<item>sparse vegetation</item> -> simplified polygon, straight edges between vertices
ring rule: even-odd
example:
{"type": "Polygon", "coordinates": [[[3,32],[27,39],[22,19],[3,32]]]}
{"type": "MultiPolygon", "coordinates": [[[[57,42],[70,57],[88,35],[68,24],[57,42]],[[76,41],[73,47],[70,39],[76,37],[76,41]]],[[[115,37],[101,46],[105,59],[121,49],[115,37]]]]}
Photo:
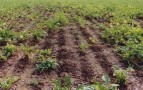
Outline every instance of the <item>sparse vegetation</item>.
{"type": "Polygon", "coordinates": [[[127,80],[127,71],[119,68],[120,67],[115,66],[113,67],[114,71],[113,75],[116,77],[117,81],[120,85],[125,85],[127,80]]]}
{"type": "Polygon", "coordinates": [[[6,77],[8,78],[4,77],[6,78],[1,78],[0,81],[0,89],[5,90],[9,90],[13,83],[14,83],[19,80],[19,77],[15,76],[11,77],[6,77]]]}
{"type": "Polygon", "coordinates": [[[29,83],[30,86],[37,87],[39,83],[40,82],[36,79],[32,79],[29,83]]]}
{"type": "Polygon", "coordinates": [[[60,81],[55,81],[55,90],[73,90],[77,89],[82,90],[116,90],[124,88],[127,90],[131,90],[140,89],[143,84],[140,80],[141,80],[143,65],[143,1],[141,0],[51,0],[0,0],[1,5],[0,6],[0,77],[11,76],[17,75],[21,77],[19,82],[14,85],[13,86],[14,82],[18,80],[12,77],[8,78],[0,79],[0,89],[5,90],[13,89],[16,90],[22,87],[29,90],[29,89],[33,88],[36,90],[40,89],[45,90],[45,87],[49,87],[50,89],[54,89],[49,85],[53,85],[52,79],[57,79],[60,81]],[[134,71],[127,73],[126,66],[132,66],[134,69],[134,71]],[[27,86],[24,79],[31,79],[30,86],[35,86],[33,87],[27,86]],[[66,73],[72,77],[66,77],[66,80],[62,80],[66,73]],[[112,68],[114,64],[119,65],[118,68],[112,68]],[[104,83],[99,76],[103,76],[106,72],[109,76],[106,75],[102,77],[104,83]],[[40,81],[31,80],[36,77],[40,81]],[[116,85],[111,83],[117,83],[121,86],[116,85]],[[39,72],[37,73],[33,72],[33,70],[39,72]],[[39,81],[41,84],[43,85],[39,85],[39,81]],[[85,85],[81,85],[84,83],[85,85]],[[129,79],[134,78],[131,80],[129,79]]]}

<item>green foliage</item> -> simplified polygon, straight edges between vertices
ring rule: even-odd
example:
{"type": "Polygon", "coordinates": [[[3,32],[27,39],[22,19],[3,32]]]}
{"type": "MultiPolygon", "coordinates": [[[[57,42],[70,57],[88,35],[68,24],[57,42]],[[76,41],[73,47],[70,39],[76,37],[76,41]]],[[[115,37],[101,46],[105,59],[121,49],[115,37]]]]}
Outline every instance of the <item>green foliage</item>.
{"type": "Polygon", "coordinates": [[[120,56],[125,60],[126,60],[130,63],[135,65],[138,66],[142,63],[143,63],[143,58],[142,60],[143,55],[143,51],[142,53],[143,47],[142,49],[143,41],[143,29],[139,27],[133,27],[127,24],[119,24],[115,26],[109,28],[104,31],[102,36],[106,41],[112,45],[118,46],[117,47],[117,51],[120,56]]]}
{"type": "Polygon", "coordinates": [[[39,81],[36,79],[32,79],[29,83],[29,85],[35,87],[39,85],[39,81]]]}
{"type": "Polygon", "coordinates": [[[136,44],[140,43],[143,39],[142,34],[143,36],[143,30],[141,28],[133,27],[130,26],[126,24],[122,24],[120,25],[119,23],[119,25],[106,29],[103,33],[103,38],[108,42],[113,45],[116,44],[120,44],[121,43],[126,45],[129,41],[131,41],[135,43],[136,44]]]}
{"type": "Polygon", "coordinates": [[[135,44],[137,45],[133,44],[132,45],[128,45],[123,47],[119,47],[117,51],[123,58],[125,60],[129,61],[129,63],[136,64],[134,65],[139,64],[143,63],[143,50],[142,46],[143,44],[135,44]]]}
{"type": "Polygon", "coordinates": [[[84,26],[86,22],[82,17],[78,16],[74,16],[73,19],[73,21],[77,23],[82,26],[84,26]]]}
{"type": "Polygon", "coordinates": [[[37,50],[38,55],[38,59],[41,61],[46,59],[45,58],[49,57],[49,55],[50,57],[52,53],[52,49],[50,47],[49,49],[41,50],[37,50]]]}
{"type": "Polygon", "coordinates": [[[113,68],[114,70],[114,76],[115,76],[117,80],[120,85],[125,85],[126,84],[127,76],[127,71],[119,68],[119,67],[114,66],[113,68]]]}
{"type": "Polygon", "coordinates": [[[21,43],[20,47],[23,52],[24,52],[25,56],[25,58],[31,59],[30,58],[30,56],[35,47],[31,46],[30,47],[26,45],[22,44],[21,43]]]}
{"type": "Polygon", "coordinates": [[[118,88],[116,88],[120,85],[116,84],[111,84],[110,81],[110,77],[108,75],[104,75],[103,74],[102,79],[105,83],[101,84],[103,83],[96,82],[98,83],[91,85],[83,85],[77,88],[77,90],[118,90],[118,88]]]}
{"type": "Polygon", "coordinates": [[[33,38],[38,40],[42,38],[44,38],[48,35],[46,31],[42,30],[33,30],[31,31],[33,38]]]}
{"type": "Polygon", "coordinates": [[[2,62],[8,59],[7,58],[5,55],[4,57],[1,51],[0,54],[0,62],[2,62]]]}
{"type": "Polygon", "coordinates": [[[104,75],[103,77],[102,75],[102,78],[105,83],[103,83],[103,84],[98,82],[94,84],[90,85],[81,85],[75,88],[71,88],[71,80],[69,76],[66,76],[65,81],[65,86],[62,86],[60,81],[59,80],[55,80],[54,83],[55,85],[53,90],[118,90],[118,88],[116,88],[120,85],[116,84],[111,84],[110,81],[110,77],[108,75],[104,75]]]}
{"type": "Polygon", "coordinates": [[[7,45],[3,47],[2,52],[0,52],[0,61],[4,61],[8,59],[7,58],[11,56],[16,50],[16,47],[13,45],[11,45],[7,44],[7,45]]]}
{"type": "Polygon", "coordinates": [[[16,33],[17,40],[20,41],[24,41],[30,38],[31,37],[32,37],[30,33],[27,31],[22,31],[24,32],[20,32],[16,33]]]}
{"type": "Polygon", "coordinates": [[[56,60],[52,58],[48,58],[47,60],[43,60],[37,63],[39,64],[36,64],[36,71],[41,72],[42,72],[55,69],[57,68],[58,64],[56,60]]]}
{"type": "Polygon", "coordinates": [[[54,86],[53,90],[72,90],[70,88],[71,84],[71,80],[69,75],[65,77],[65,86],[62,87],[61,82],[58,80],[54,80],[54,82],[55,86],[54,86]]]}
{"type": "Polygon", "coordinates": [[[1,78],[0,81],[0,88],[3,90],[9,90],[13,83],[14,83],[19,80],[19,77],[18,76],[14,76],[12,77],[6,77],[8,78],[4,77],[6,78],[1,78]]]}
{"type": "Polygon", "coordinates": [[[41,50],[36,51],[40,54],[38,55],[41,56],[41,55],[45,57],[48,55],[51,55],[52,51],[52,49],[50,47],[49,49],[41,50]]]}
{"type": "Polygon", "coordinates": [[[5,29],[7,30],[0,30],[0,43],[4,43],[12,40],[15,38],[14,35],[14,34],[11,30],[5,29]]]}
{"type": "Polygon", "coordinates": [[[45,22],[49,29],[55,29],[59,27],[67,25],[69,23],[69,19],[65,16],[65,14],[61,12],[58,12],[54,14],[53,18],[45,22]]]}
{"type": "Polygon", "coordinates": [[[81,43],[79,46],[80,50],[83,51],[84,51],[89,48],[90,45],[86,43],[81,43]]]}
{"type": "Polygon", "coordinates": [[[89,38],[90,42],[92,45],[96,45],[98,40],[96,39],[98,38],[90,37],[89,38]]]}
{"type": "Polygon", "coordinates": [[[7,44],[4,48],[3,52],[3,56],[6,56],[8,58],[11,54],[12,56],[12,54],[16,49],[17,48],[13,45],[11,45],[7,44]]]}

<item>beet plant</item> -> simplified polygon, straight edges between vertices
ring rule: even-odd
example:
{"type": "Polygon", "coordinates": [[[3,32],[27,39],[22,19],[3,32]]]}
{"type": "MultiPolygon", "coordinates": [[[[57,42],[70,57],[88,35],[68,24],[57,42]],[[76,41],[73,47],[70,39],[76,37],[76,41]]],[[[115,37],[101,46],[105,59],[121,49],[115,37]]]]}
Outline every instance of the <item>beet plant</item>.
{"type": "Polygon", "coordinates": [[[6,29],[7,30],[0,30],[0,42],[1,44],[4,43],[10,42],[15,39],[14,33],[10,30],[6,29]]]}
{"type": "Polygon", "coordinates": [[[11,88],[12,84],[19,80],[20,78],[17,76],[14,76],[10,77],[0,78],[0,89],[3,90],[9,90],[11,88]]]}
{"type": "Polygon", "coordinates": [[[45,23],[51,31],[51,29],[56,29],[56,28],[64,26],[68,24],[69,24],[69,20],[64,13],[60,12],[56,12],[53,17],[54,18],[52,18],[49,20],[45,22],[45,23]]]}
{"type": "Polygon", "coordinates": [[[48,34],[46,31],[39,29],[41,30],[32,30],[31,33],[33,37],[33,39],[39,40],[46,37],[48,34]]]}
{"type": "Polygon", "coordinates": [[[81,43],[79,46],[80,50],[84,52],[84,51],[88,49],[90,45],[86,43],[81,43]]]}
{"type": "Polygon", "coordinates": [[[45,58],[45,60],[43,60],[39,61],[36,65],[36,70],[37,72],[41,72],[53,70],[57,68],[58,64],[56,60],[57,59],[49,58],[45,58]]]}
{"type": "Polygon", "coordinates": [[[35,47],[34,46],[30,46],[30,47],[26,45],[22,44],[21,43],[20,47],[24,54],[24,58],[28,60],[30,59],[31,55],[34,50],[35,47]]]}
{"type": "Polygon", "coordinates": [[[8,59],[6,58],[8,58],[16,51],[16,47],[13,45],[11,45],[7,44],[7,45],[3,47],[1,52],[0,53],[0,61],[4,61],[8,59]]]}

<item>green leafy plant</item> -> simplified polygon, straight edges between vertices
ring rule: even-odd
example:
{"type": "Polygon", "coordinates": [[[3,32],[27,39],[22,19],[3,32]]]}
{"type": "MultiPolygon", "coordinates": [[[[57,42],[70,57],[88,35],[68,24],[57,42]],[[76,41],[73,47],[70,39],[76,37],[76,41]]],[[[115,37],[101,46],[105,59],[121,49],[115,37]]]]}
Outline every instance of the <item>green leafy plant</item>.
{"type": "Polygon", "coordinates": [[[39,55],[46,56],[47,55],[51,55],[52,51],[52,49],[50,48],[48,49],[42,50],[38,50],[39,55]]]}
{"type": "Polygon", "coordinates": [[[58,64],[56,60],[52,58],[48,58],[47,60],[43,60],[37,63],[36,66],[36,71],[41,72],[42,72],[55,69],[57,68],[58,64]]]}
{"type": "Polygon", "coordinates": [[[129,64],[132,64],[138,67],[139,68],[140,68],[143,62],[143,51],[141,50],[143,50],[142,46],[143,44],[136,44],[136,45],[131,43],[126,46],[120,47],[117,48],[117,52],[118,52],[120,56],[122,56],[123,59],[129,62],[129,64]]]}
{"type": "Polygon", "coordinates": [[[92,45],[96,45],[98,40],[96,39],[98,38],[90,37],[89,38],[89,39],[92,45]]]}
{"type": "Polygon", "coordinates": [[[90,45],[86,43],[81,43],[79,46],[80,50],[83,51],[84,51],[89,48],[90,45]]]}
{"type": "Polygon", "coordinates": [[[142,49],[143,41],[142,43],[143,39],[143,30],[139,27],[133,27],[127,24],[127,21],[126,23],[120,24],[113,26],[112,26],[104,31],[102,36],[105,40],[106,41],[112,45],[115,45],[117,47],[117,51],[120,56],[130,64],[132,64],[140,68],[143,62],[143,50],[142,52],[143,48],[142,49]]]}
{"type": "Polygon", "coordinates": [[[74,16],[73,18],[74,22],[75,22],[81,25],[82,26],[84,26],[86,22],[82,17],[78,16],[74,16]]]}
{"type": "Polygon", "coordinates": [[[0,62],[2,62],[8,59],[7,58],[5,55],[4,57],[1,51],[0,54],[0,62]]]}
{"type": "Polygon", "coordinates": [[[30,56],[35,47],[32,46],[30,47],[26,45],[22,44],[20,46],[21,49],[24,53],[26,59],[30,59],[30,56]]]}
{"type": "Polygon", "coordinates": [[[39,80],[35,79],[32,79],[29,83],[30,86],[37,87],[39,84],[39,80]]]}
{"type": "Polygon", "coordinates": [[[21,32],[16,33],[17,40],[20,41],[24,41],[30,38],[31,37],[32,37],[30,33],[31,32],[25,31],[21,32]]]}
{"type": "Polygon", "coordinates": [[[127,80],[127,71],[119,68],[120,67],[115,66],[113,67],[114,71],[114,74],[113,74],[116,78],[118,83],[121,85],[125,85],[127,80]]]}
{"type": "Polygon", "coordinates": [[[111,84],[110,81],[111,81],[109,76],[108,75],[104,75],[103,74],[102,79],[105,83],[101,84],[103,83],[96,82],[98,83],[91,85],[83,85],[79,86],[76,90],[118,90],[118,88],[116,88],[120,85],[116,84],[111,84]]]}
{"type": "Polygon", "coordinates": [[[9,90],[13,83],[14,83],[20,79],[18,76],[12,76],[14,77],[10,77],[0,78],[0,88],[3,90],[9,90]]]}
{"type": "Polygon", "coordinates": [[[4,61],[8,59],[7,58],[11,56],[16,50],[16,47],[14,45],[10,45],[8,44],[4,47],[3,48],[1,53],[0,51],[0,61],[4,61]]]}
{"type": "Polygon", "coordinates": [[[14,39],[15,38],[14,34],[11,30],[5,29],[7,30],[0,30],[0,43],[5,43],[14,39]]]}
{"type": "Polygon", "coordinates": [[[51,57],[52,51],[52,49],[50,47],[49,49],[41,50],[37,50],[38,56],[38,58],[41,62],[41,60],[45,60],[45,58],[50,57],[51,57]]]}
{"type": "Polygon", "coordinates": [[[14,45],[10,45],[8,44],[4,47],[3,52],[3,56],[6,56],[7,58],[11,55],[12,55],[13,52],[15,52],[16,48],[14,45]]]}
{"type": "Polygon", "coordinates": [[[44,38],[49,34],[45,31],[40,29],[41,30],[32,30],[31,32],[33,36],[34,39],[38,40],[42,38],[44,38]]]}
{"type": "Polygon", "coordinates": [[[65,86],[62,86],[60,81],[58,80],[54,80],[54,82],[55,86],[54,86],[53,90],[71,90],[71,86],[70,88],[71,84],[71,80],[69,75],[68,74],[65,78],[65,86]]]}
{"type": "Polygon", "coordinates": [[[48,26],[49,29],[55,29],[59,27],[67,25],[69,23],[69,19],[65,16],[65,14],[61,12],[57,12],[57,14],[56,12],[52,19],[49,20],[44,23],[48,26]]]}

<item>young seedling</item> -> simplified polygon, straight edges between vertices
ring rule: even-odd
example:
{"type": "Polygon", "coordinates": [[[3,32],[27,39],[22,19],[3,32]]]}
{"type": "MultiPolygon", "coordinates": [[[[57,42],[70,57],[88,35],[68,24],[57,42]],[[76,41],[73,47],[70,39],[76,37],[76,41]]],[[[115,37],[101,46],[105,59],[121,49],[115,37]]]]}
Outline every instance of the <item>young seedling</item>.
{"type": "Polygon", "coordinates": [[[36,71],[41,72],[42,72],[55,69],[57,68],[58,64],[56,60],[57,59],[50,58],[46,59],[45,57],[45,60],[42,60],[36,64],[36,71]]]}
{"type": "Polygon", "coordinates": [[[119,68],[120,67],[115,66],[113,67],[114,73],[113,75],[116,77],[118,83],[121,85],[125,85],[126,84],[127,76],[127,71],[124,70],[119,68]]]}
{"type": "Polygon", "coordinates": [[[55,29],[59,27],[67,25],[69,23],[69,19],[65,16],[65,14],[61,12],[57,12],[57,14],[56,12],[52,19],[49,20],[44,23],[48,26],[48,27],[50,30],[55,29]]]}
{"type": "Polygon", "coordinates": [[[24,32],[20,32],[16,33],[17,40],[20,42],[22,42],[30,38],[31,37],[33,36],[27,31],[22,31],[24,32]]]}
{"type": "Polygon", "coordinates": [[[29,83],[30,86],[37,87],[39,84],[39,80],[35,79],[32,79],[29,83]]]}
{"type": "Polygon", "coordinates": [[[45,58],[50,57],[52,52],[52,49],[50,47],[49,49],[41,50],[37,50],[38,55],[38,59],[43,60],[45,60],[45,58]]]}
{"type": "Polygon", "coordinates": [[[10,45],[8,44],[4,47],[3,48],[1,53],[0,51],[0,61],[4,61],[8,59],[6,58],[8,58],[16,51],[16,47],[14,45],[10,45]]]}
{"type": "Polygon", "coordinates": [[[116,84],[113,84],[109,81],[111,81],[109,76],[107,75],[103,75],[102,78],[102,80],[105,82],[103,83],[96,82],[98,83],[91,85],[83,85],[79,86],[76,90],[118,90],[118,88],[116,88],[120,85],[116,84]]]}
{"type": "Polygon", "coordinates": [[[4,44],[8,42],[11,42],[15,37],[14,38],[14,33],[12,31],[5,29],[7,30],[0,30],[0,44],[4,44]]]}
{"type": "Polygon", "coordinates": [[[14,77],[10,77],[0,78],[0,89],[5,90],[9,90],[13,83],[14,83],[20,79],[18,76],[12,76],[14,77]]]}
{"type": "Polygon", "coordinates": [[[82,17],[78,16],[74,16],[73,18],[74,22],[75,22],[81,25],[82,26],[84,26],[86,22],[82,17]]]}
{"type": "Polygon", "coordinates": [[[38,51],[39,55],[45,56],[46,58],[47,55],[51,55],[52,51],[52,49],[50,47],[49,49],[41,50],[38,51]]]}
{"type": "Polygon", "coordinates": [[[26,45],[21,44],[21,46],[20,47],[24,54],[24,58],[29,60],[30,58],[30,56],[35,47],[30,46],[32,47],[30,47],[26,45]]]}
{"type": "Polygon", "coordinates": [[[5,55],[4,57],[1,51],[0,54],[0,62],[2,62],[8,59],[7,58],[5,55]]]}
{"type": "Polygon", "coordinates": [[[8,44],[4,47],[3,52],[3,56],[7,57],[7,58],[12,55],[13,52],[15,52],[16,48],[14,45],[10,45],[8,44]]]}
{"type": "Polygon", "coordinates": [[[86,43],[81,43],[79,46],[80,50],[84,52],[85,50],[89,48],[90,45],[86,43]]]}
{"type": "Polygon", "coordinates": [[[91,45],[96,45],[98,40],[96,39],[98,38],[90,37],[89,38],[91,45]]]}
{"type": "Polygon", "coordinates": [[[65,78],[65,86],[62,86],[60,81],[58,80],[54,80],[54,83],[55,85],[53,90],[71,90],[71,86],[70,88],[71,84],[71,79],[69,75],[68,74],[65,78]]]}
{"type": "Polygon", "coordinates": [[[41,30],[33,30],[31,31],[33,38],[33,39],[38,40],[39,40],[46,37],[48,35],[46,31],[39,29],[41,30]]]}

